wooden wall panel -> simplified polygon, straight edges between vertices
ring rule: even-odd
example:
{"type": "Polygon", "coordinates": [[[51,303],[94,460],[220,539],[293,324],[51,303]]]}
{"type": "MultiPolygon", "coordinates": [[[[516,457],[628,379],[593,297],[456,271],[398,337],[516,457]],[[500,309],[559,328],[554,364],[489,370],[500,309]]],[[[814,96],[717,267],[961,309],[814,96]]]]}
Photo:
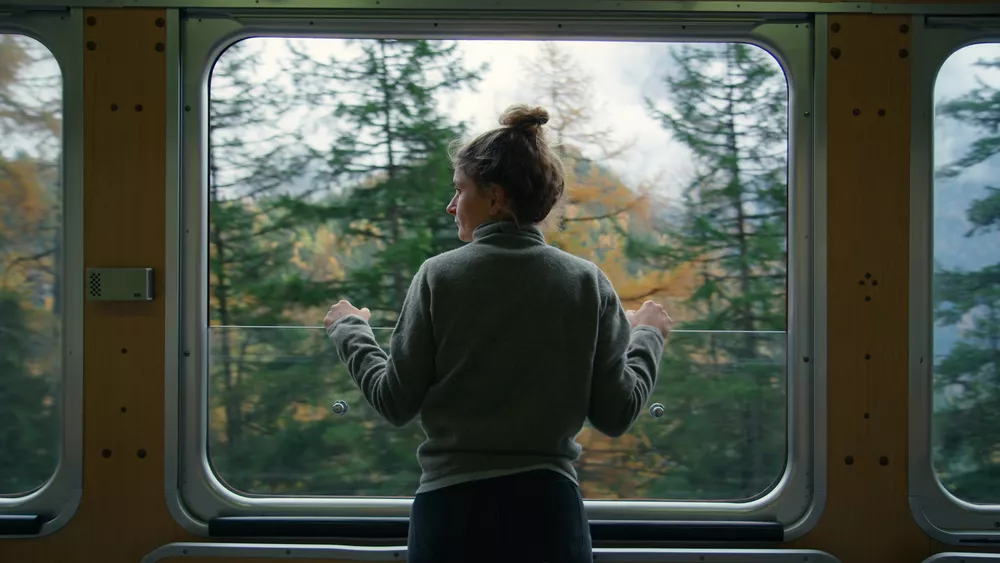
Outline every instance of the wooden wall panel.
{"type": "Polygon", "coordinates": [[[829,116],[828,235],[828,502],[819,526],[796,545],[827,550],[846,563],[905,561],[919,562],[930,554],[930,541],[911,519],[907,497],[908,300],[909,158],[909,48],[908,17],[845,15],[830,17],[828,108],[829,116]]]}
{"type": "Polygon", "coordinates": [[[165,261],[165,154],[166,110],[165,11],[154,9],[87,10],[85,14],[84,63],[84,267],[153,267],[156,275],[156,296],[152,302],[118,303],[86,302],[84,310],[84,491],[80,509],[64,529],[36,541],[0,541],[0,560],[24,562],[81,561],[135,562],[163,543],[187,538],[170,516],[164,501],[164,316],[163,285],[165,261]]]}

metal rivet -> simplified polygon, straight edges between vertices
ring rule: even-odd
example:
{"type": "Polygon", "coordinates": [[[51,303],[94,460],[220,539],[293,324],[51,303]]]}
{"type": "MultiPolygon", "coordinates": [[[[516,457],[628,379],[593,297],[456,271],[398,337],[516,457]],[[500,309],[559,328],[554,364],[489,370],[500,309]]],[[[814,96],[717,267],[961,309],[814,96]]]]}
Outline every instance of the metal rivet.
{"type": "Polygon", "coordinates": [[[122,348],[121,351],[122,354],[127,354],[127,350],[126,348],[122,348]]]}
{"type": "Polygon", "coordinates": [[[87,18],[87,24],[91,26],[95,26],[97,22],[96,18],[92,16],[91,16],[87,18]]]}
{"type": "Polygon", "coordinates": [[[866,296],[865,299],[866,303],[867,302],[871,301],[871,297],[870,296],[866,296]]]}
{"type": "Polygon", "coordinates": [[[155,45],[155,50],[158,52],[163,52],[165,48],[164,44],[161,42],[157,42],[155,45]]]}
{"type": "Polygon", "coordinates": [[[905,49],[901,49],[899,52],[899,57],[902,58],[907,58],[908,56],[908,51],[905,49]]]}
{"type": "Polygon", "coordinates": [[[870,414],[868,413],[864,413],[863,417],[866,419],[868,419],[870,418],[870,414]]]}
{"type": "Polygon", "coordinates": [[[147,452],[143,449],[139,449],[137,452],[137,456],[141,459],[145,458],[147,456],[147,452]]]}
{"type": "Polygon", "coordinates": [[[901,24],[899,28],[900,32],[904,34],[908,33],[909,29],[909,26],[905,24],[901,24]]]}
{"type": "Polygon", "coordinates": [[[111,111],[117,111],[118,109],[118,105],[113,103],[110,107],[111,111]]]}
{"type": "Polygon", "coordinates": [[[831,30],[835,33],[839,32],[840,30],[840,24],[838,23],[833,23],[831,26],[831,30]]]}
{"type": "Polygon", "coordinates": [[[97,46],[96,42],[92,41],[88,41],[86,44],[87,49],[92,51],[97,49],[96,48],[97,46]]]}
{"type": "Polygon", "coordinates": [[[803,357],[803,361],[806,363],[807,363],[811,360],[810,359],[807,355],[806,357],[803,357]]]}
{"type": "Polygon", "coordinates": [[[155,21],[155,25],[158,27],[164,27],[165,25],[165,20],[162,18],[157,18],[155,21]]]}
{"type": "Polygon", "coordinates": [[[137,104],[135,107],[135,111],[140,112],[143,110],[143,106],[141,104],[137,104]]]}
{"type": "Polygon", "coordinates": [[[873,286],[877,286],[878,285],[878,281],[877,280],[873,280],[872,283],[873,286]]]}
{"type": "Polygon", "coordinates": [[[879,459],[879,464],[883,466],[884,466],[888,465],[889,461],[887,457],[882,455],[879,459]]]}
{"type": "Polygon", "coordinates": [[[861,115],[860,114],[861,112],[859,108],[855,108],[852,110],[852,114],[855,116],[861,115]]]}
{"type": "Polygon", "coordinates": [[[877,113],[878,115],[878,116],[882,117],[885,116],[886,112],[885,109],[879,109],[877,113]]]}
{"type": "Polygon", "coordinates": [[[865,358],[866,360],[870,360],[871,358],[871,354],[865,354],[865,358]]]}
{"type": "Polygon", "coordinates": [[[849,455],[845,457],[845,464],[848,465],[853,465],[854,461],[854,457],[849,455]]]}
{"type": "Polygon", "coordinates": [[[111,450],[109,449],[104,449],[102,452],[102,456],[105,458],[110,458],[112,454],[111,450]]]}
{"type": "Polygon", "coordinates": [[[831,49],[830,53],[832,57],[836,60],[837,58],[838,60],[841,55],[841,53],[840,49],[835,47],[831,49]]]}
{"type": "Polygon", "coordinates": [[[871,278],[871,274],[870,273],[866,273],[865,276],[866,280],[867,279],[871,278]]]}
{"type": "Polygon", "coordinates": [[[120,408],[120,410],[122,413],[126,413],[127,411],[127,407],[124,407],[124,406],[120,408]]]}

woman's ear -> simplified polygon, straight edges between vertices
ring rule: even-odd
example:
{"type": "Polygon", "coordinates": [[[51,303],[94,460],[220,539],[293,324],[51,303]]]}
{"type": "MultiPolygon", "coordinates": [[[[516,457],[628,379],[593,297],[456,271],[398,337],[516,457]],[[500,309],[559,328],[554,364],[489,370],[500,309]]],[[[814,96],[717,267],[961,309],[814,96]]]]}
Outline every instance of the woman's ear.
{"type": "Polygon", "coordinates": [[[499,214],[503,211],[505,204],[505,195],[502,188],[494,184],[491,187],[491,198],[490,211],[493,216],[499,214]]]}

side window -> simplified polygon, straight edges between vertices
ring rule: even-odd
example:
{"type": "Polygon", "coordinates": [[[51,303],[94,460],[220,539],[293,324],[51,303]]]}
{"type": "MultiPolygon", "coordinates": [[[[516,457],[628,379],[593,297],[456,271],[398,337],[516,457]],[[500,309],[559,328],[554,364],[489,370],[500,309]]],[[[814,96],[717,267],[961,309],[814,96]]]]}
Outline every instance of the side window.
{"type": "MultiPolygon", "coordinates": [[[[650,520],[679,529],[692,520],[718,521],[720,542],[749,533],[763,540],[799,537],[821,514],[825,487],[823,425],[814,422],[814,400],[826,391],[821,348],[812,347],[826,321],[814,315],[813,251],[826,235],[813,225],[813,128],[823,126],[824,108],[812,108],[814,26],[775,20],[752,30],[714,19],[671,20],[659,42],[620,19],[610,23],[581,15],[563,21],[575,36],[526,38],[522,22],[502,19],[455,22],[451,32],[476,39],[445,40],[412,22],[376,20],[347,23],[318,20],[261,28],[221,15],[183,20],[183,40],[182,253],[185,275],[180,310],[176,459],[168,454],[166,473],[177,472],[178,494],[170,506],[189,530],[236,536],[273,534],[271,516],[364,518],[374,537],[395,534],[396,518],[406,518],[421,475],[415,451],[425,438],[418,419],[399,429],[388,424],[367,404],[325,336],[321,319],[340,298],[371,310],[375,337],[387,348],[409,282],[424,260],[463,245],[447,207],[454,194],[449,145],[495,127],[502,111],[514,102],[543,106],[551,113],[547,127],[568,170],[565,196],[541,227],[548,243],[594,263],[609,277],[627,309],[654,298],[668,307],[676,326],[661,362],[660,382],[630,433],[611,440],[586,423],[577,438],[584,451],[575,463],[589,515],[615,537],[629,521],[650,520]],[[281,28],[293,37],[259,36],[260,30],[281,28]],[[703,25],[712,25],[714,42],[700,42],[703,25]]],[[[341,533],[339,521],[318,523],[331,538],[341,533]]]]}
{"type": "Polygon", "coordinates": [[[420,476],[414,453],[424,436],[417,422],[395,430],[369,408],[317,327],[330,304],[343,297],[373,310],[372,324],[386,344],[411,278],[424,259],[462,245],[446,206],[452,195],[448,141],[490,128],[505,105],[522,99],[546,107],[570,175],[564,204],[542,228],[551,244],[596,263],[612,280],[627,308],[638,308],[647,297],[664,302],[679,325],[663,359],[662,378],[650,403],[656,406],[622,439],[609,439],[587,426],[578,438],[585,450],[576,465],[587,500],[747,501],[765,495],[783,475],[786,461],[787,345],[788,85],[782,68],[771,54],[748,43],[671,44],[534,41],[429,41],[250,38],[232,45],[220,56],[211,72],[208,169],[209,461],[219,480],[243,496],[412,496],[420,476]]]}
{"type": "Polygon", "coordinates": [[[934,90],[933,277],[933,399],[932,446],[934,471],[944,489],[962,501],[976,505],[1000,505],[1000,411],[995,407],[1000,399],[1000,248],[997,244],[1000,222],[1000,142],[1000,44],[975,44],[956,51],[941,67],[934,90]]]}
{"type": "Polygon", "coordinates": [[[54,55],[40,42],[25,35],[0,33],[0,164],[0,497],[23,497],[39,489],[52,478],[59,463],[62,437],[62,397],[64,367],[62,363],[64,303],[62,261],[63,249],[62,118],[62,76],[54,55]]]}
{"type": "Polygon", "coordinates": [[[909,491],[914,519],[929,535],[942,542],[962,545],[993,544],[1000,535],[1000,434],[995,406],[1000,395],[1000,363],[997,359],[1000,325],[996,314],[1000,305],[1000,254],[997,250],[999,200],[996,179],[1000,174],[1000,43],[1000,31],[986,22],[929,18],[914,21],[914,50],[911,208],[910,441],[909,491]]]}
{"type": "Polygon", "coordinates": [[[0,247],[0,517],[0,537],[31,537],[49,534],[61,528],[74,515],[80,501],[82,485],[82,315],[83,304],[82,199],[82,54],[79,48],[83,26],[81,13],[65,14],[27,14],[0,16],[0,247]]]}

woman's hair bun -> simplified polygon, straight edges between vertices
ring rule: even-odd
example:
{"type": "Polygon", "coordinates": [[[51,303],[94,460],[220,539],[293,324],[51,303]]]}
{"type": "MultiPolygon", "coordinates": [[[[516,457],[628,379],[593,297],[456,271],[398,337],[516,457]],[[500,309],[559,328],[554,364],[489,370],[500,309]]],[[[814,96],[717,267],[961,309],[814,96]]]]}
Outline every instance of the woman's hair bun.
{"type": "Polygon", "coordinates": [[[499,120],[500,124],[512,128],[518,128],[531,131],[537,131],[537,128],[549,121],[549,113],[544,108],[537,106],[532,107],[524,104],[516,104],[507,108],[501,116],[499,120]]]}

